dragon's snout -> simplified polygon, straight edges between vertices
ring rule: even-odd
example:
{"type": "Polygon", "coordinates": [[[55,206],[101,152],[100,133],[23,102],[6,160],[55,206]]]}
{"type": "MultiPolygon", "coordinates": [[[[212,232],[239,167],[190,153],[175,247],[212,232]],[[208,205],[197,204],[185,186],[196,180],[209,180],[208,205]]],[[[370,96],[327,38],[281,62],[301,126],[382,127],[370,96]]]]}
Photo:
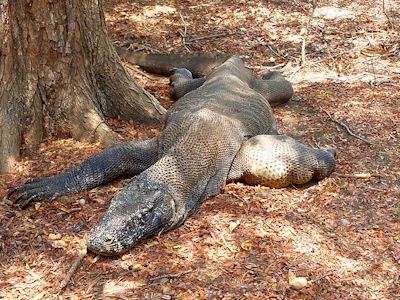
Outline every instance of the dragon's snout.
{"type": "Polygon", "coordinates": [[[117,255],[127,251],[133,247],[142,240],[163,231],[165,227],[170,225],[170,221],[174,215],[173,206],[164,187],[155,184],[149,185],[149,181],[145,174],[137,177],[123,190],[113,198],[110,206],[103,218],[91,231],[87,239],[87,245],[88,249],[98,254],[108,256],[117,255]]]}

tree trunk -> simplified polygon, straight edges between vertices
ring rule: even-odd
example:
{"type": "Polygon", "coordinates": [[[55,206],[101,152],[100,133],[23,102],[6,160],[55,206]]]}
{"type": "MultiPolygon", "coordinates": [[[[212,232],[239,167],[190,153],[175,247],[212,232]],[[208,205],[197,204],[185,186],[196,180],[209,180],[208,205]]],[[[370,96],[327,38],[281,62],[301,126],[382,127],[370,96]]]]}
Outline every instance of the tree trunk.
{"type": "Polygon", "coordinates": [[[0,0],[0,173],[9,171],[15,159],[20,156],[21,143],[28,155],[47,136],[73,137],[79,140],[99,141],[106,144],[114,143],[114,136],[104,121],[106,117],[118,117],[136,122],[161,121],[166,111],[157,100],[135,82],[131,78],[122,65],[119,58],[107,36],[102,1],[90,0],[65,0],[61,1],[45,0],[0,0]]]}

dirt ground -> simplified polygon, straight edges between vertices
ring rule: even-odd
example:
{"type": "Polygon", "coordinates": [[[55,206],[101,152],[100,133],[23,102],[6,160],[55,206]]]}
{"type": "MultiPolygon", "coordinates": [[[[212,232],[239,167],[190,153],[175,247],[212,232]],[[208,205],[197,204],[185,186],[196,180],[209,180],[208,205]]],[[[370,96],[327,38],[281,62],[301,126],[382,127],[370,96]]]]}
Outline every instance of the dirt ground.
{"type": "MultiPolygon", "coordinates": [[[[224,193],[207,201],[179,228],[143,242],[126,254],[110,258],[87,254],[65,288],[60,290],[60,285],[85,244],[86,236],[108,207],[109,201],[130,178],[125,178],[86,193],[64,197],[52,203],[39,202],[22,211],[10,205],[4,197],[10,189],[32,177],[58,174],[100,150],[103,146],[69,140],[48,140],[42,144],[35,155],[21,159],[10,174],[0,175],[0,299],[316,299],[392,299],[400,297],[400,209],[399,204],[400,164],[399,160],[400,110],[400,56],[399,52],[400,4],[396,1],[320,1],[308,28],[306,39],[306,63],[301,64],[302,35],[310,17],[312,6],[308,1],[272,0],[268,1],[150,0],[126,1],[105,1],[106,16],[110,37],[115,43],[133,50],[151,52],[220,51],[239,55],[256,74],[261,75],[271,70],[281,71],[293,84],[296,93],[286,105],[273,109],[281,132],[312,146],[332,145],[337,149],[335,172],[328,178],[309,186],[274,189],[237,183],[228,184],[224,193]],[[305,286],[297,290],[290,286],[306,277],[305,286]]],[[[168,94],[168,78],[145,73],[135,66],[125,63],[134,78],[159,100],[168,109],[173,103],[168,94]]],[[[135,125],[121,120],[108,120],[121,140],[155,139],[162,125],[135,125]]]]}

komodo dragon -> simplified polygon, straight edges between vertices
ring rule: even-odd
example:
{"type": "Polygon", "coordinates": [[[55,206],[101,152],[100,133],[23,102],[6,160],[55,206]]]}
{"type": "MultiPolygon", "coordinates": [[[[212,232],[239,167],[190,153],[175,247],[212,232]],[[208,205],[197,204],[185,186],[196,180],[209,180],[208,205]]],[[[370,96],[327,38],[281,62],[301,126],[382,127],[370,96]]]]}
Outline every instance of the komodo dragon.
{"type": "Polygon", "coordinates": [[[319,180],[329,175],[334,170],[334,156],[331,152],[307,147],[286,136],[278,135],[276,122],[269,103],[288,101],[293,92],[291,84],[276,72],[269,73],[261,79],[255,78],[238,57],[232,57],[208,75],[201,86],[192,91],[199,84],[193,82],[189,70],[178,69],[171,78],[173,92],[183,96],[169,109],[163,129],[155,141],[135,141],[111,146],[64,173],[56,176],[33,179],[11,191],[10,195],[23,206],[41,199],[53,200],[61,195],[88,190],[111,181],[122,175],[137,175],[111,201],[111,205],[100,222],[91,230],[87,240],[88,249],[103,255],[117,255],[129,249],[146,237],[153,236],[177,227],[206,199],[223,191],[227,181],[240,180],[253,184],[262,184],[274,187],[282,187],[292,184],[302,184],[312,179],[319,180]]]}

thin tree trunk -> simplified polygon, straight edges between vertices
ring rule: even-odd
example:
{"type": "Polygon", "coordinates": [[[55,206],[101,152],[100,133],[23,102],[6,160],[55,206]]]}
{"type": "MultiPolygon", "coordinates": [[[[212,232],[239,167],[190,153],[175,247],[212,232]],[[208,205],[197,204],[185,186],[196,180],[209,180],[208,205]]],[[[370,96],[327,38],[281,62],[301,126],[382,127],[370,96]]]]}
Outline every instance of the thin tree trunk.
{"type": "Polygon", "coordinates": [[[47,135],[73,137],[79,140],[99,141],[106,144],[114,143],[114,135],[105,122],[105,117],[119,117],[136,122],[161,121],[166,111],[155,98],[133,81],[122,65],[107,35],[102,5],[102,1],[90,0],[65,0],[61,1],[39,0],[0,0],[0,173],[9,171],[14,161],[19,156],[22,143],[28,155],[47,135]]]}

